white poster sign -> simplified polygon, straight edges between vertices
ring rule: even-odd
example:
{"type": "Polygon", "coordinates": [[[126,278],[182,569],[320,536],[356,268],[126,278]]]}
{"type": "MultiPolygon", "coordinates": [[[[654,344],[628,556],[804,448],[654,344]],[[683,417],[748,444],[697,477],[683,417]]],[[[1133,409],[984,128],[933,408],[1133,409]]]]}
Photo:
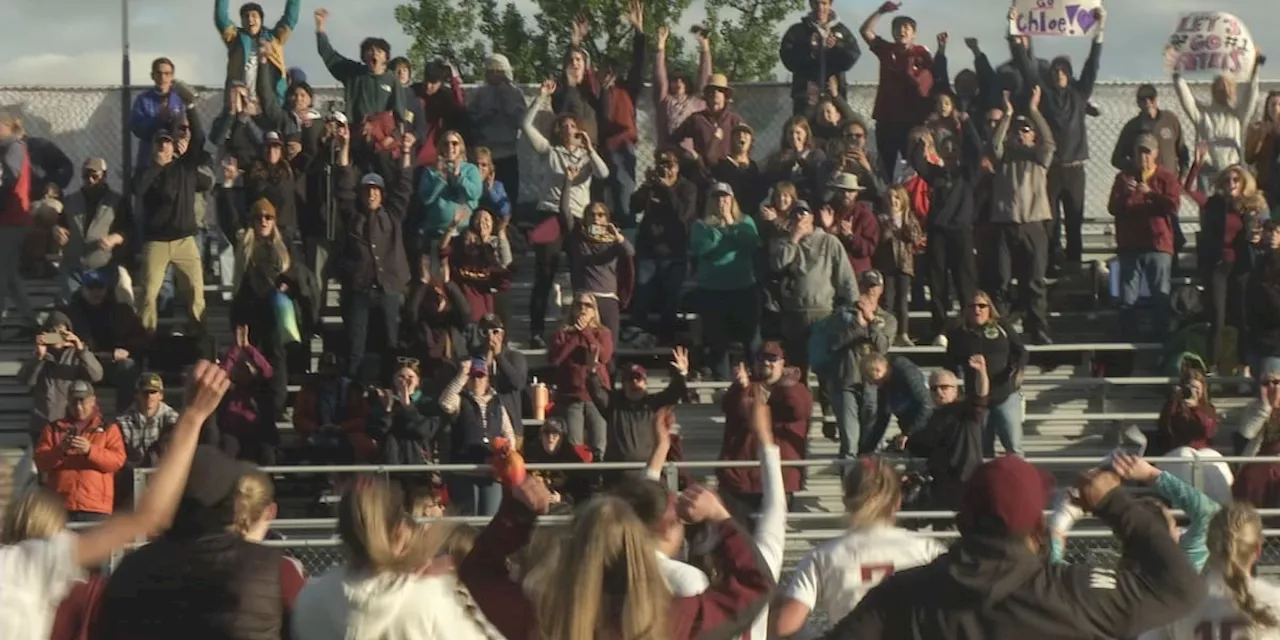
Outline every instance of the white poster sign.
{"type": "Polygon", "coordinates": [[[1253,70],[1257,56],[1255,44],[1247,27],[1237,16],[1222,12],[1196,12],[1182,15],[1169,43],[1174,52],[1172,70],[1191,78],[1209,78],[1219,75],[1225,75],[1241,81],[1247,80],[1253,70]]]}
{"type": "Polygon", "coordinates": [[[1031,36],[1047,36],[1092,37],[1101,24],[1094,10],[1102,6],[1102,0],[1015,0],[1014,5],[1017,12],[1017,28],[1021,34],[1031,36]]]}

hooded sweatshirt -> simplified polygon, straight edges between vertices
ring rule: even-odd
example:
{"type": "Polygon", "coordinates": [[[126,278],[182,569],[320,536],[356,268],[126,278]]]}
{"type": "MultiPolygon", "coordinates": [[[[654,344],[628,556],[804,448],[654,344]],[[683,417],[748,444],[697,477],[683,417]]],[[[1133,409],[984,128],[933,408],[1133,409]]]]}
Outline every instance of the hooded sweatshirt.
{"type": "Polygon", "coordinates": [[[1022,542],[965,534],[947,553],[928,565],[896,573],[870,592],[824,639],[967,640],[1022,638],[1053,640],[1105,638],[1132,638],[1149,629],[1171,622],[1203,601],[1206,587],[1170,535],[1164,519],[1150,510],[1137,508],[1136,499],[1121,488],[1104,497],[1093,513],[1111,527],[1124,554],[1114,569],[1076,565],[1050,566],[1022,542]]]}
{"type": "Polygon", "coordinates": [[[993,142],[994,154],[998,163],[993,182],[993,209],[991,215],[991,223],[1013,223],[1017,224],[1048,221],[1052,219],[1052,208],[1047,189],[1048,170],[1057,146],[1049,125],[1039,111],[1033,110],[1027,114],[1031,124],[1036,131],[1037,139],[1035,146],[1029,147],[1011,143],[1009,138],[1010,118],[1003,119],[996,130],[993,142]]]}
{"type": "Polygon", "coordinates": [[[309,582],[299,595],[292,620],[293,637],[317,640],[492,640],[501,637],[474,604],[469,594],[453,574],[423,577],[391,574],[368,575],[343,566],[309,582]]]}
{"type": "Polygon", "coordinates": [[[482,84],[471,95],[467,108],[475,139],[476,145],[489,147],[495,160],[513,157],[518,153],[516,146],[526,109],[525,99],[521,89],[512,83],[512,67],[507,57],[501,54],[495,54],[487,61],[490,68],[496,67],[501,69],[505,80],[496,84],[482,84]]]}
{"type": "Polygon", "coordinates": [[[858,290],[852,267],[842,244],[838,238],[820,229],[816,229],[798,242],[793,242],[789,234],[776,238],[770,248],[770,267],[773,271],[789,275],[793,286],[789,288],[785,287],[780,303],[785,311],[832,311],[838,299],[849,303],[857,298],[858,290]]]}
{"type": "MultiPolygon", "coordinates": [[[[1070,58],[1061,55],[1051,62],[1048,77],[1042,80],[1042,96],[1040,109],[1051,128],[1057,144],[1055,162],[1061,164],[1079,164],[1088,160],[1088,138],[1085,124],[1086,110],[1096,80],[1102,44],[1095,39],[1079,78],[1075,78],[1070,58]],[[1062,69],[1068,77],[1067,87],[1059,88],[1053,78],[1055,69],[1062,69]]],[[[1024,74],[1035,72],[1023,49],[1018,48],[1023,53],[1018,59],[1025,63],[1024,74]]]]}
{"type": "Polygon", "coordinates": [[[1202,103],[1196,99],[1182,75],[1174,75],[1174,87],[1180,104],[1190,120],[1194,123],[1197,140],[1208,144],[1209,150],[1204,176],[1211,178],[1228,166],[1242,162],[1244,157],[1243,136],[1247,123],[1251,122],[1258,105],[1259,77],[1256,69],[1247,84],[1239,86],[1235,104],[1202,103]]]}

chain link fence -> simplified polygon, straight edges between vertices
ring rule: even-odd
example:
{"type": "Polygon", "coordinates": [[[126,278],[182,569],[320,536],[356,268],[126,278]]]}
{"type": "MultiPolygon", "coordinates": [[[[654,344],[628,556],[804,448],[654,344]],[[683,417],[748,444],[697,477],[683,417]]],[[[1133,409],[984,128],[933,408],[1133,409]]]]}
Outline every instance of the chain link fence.
{"type": "MultiPolygon", "coordinates": [[[[122,125],[126,108],[120,87],[70,88],[25,87],[0,87],[0,107],[21,115],[29,135],[53,139],[76,164],[90,157],[105,157],[111,166],[119,167],[122,160],[122,125]]],[[[1136,114],[1135,97],[1137,83],[1106,83],[1097,85],[1092,98],[1101,113],[1087,121],[1091,159],[1087,164],[1086,218],[1107,219],[1106,202],[1115,172],[1108,161],[1123,125],[1136,114]]],[[[756,131],[756,160],[761,161],[778,148],[783,124],[790,116],[792,108],[788,85],[771,83],[736,85],[733,106],[756,131]]],[[[531,147],[522,141],[520,149],[522,186],[519,198],[523,203],[539,200],[547,179],[531,147]]],[[[644,91],[638,107],[637,123],[642,136],[637,151],[640,176],[649,167],[654,149],[652,92],[644,91]]],[[[207,128],[225,103],[221,88],[199,88],[197,109],[207,128]]],[[[1157,84],[1162,107],[1180,116],[1188,145],[1194,145],[1194,128],[1179,108],[1170,82],[1157,84]]],[[[870,115],[877,86],[863,84],[850,87],[849,102],[857,114],[870,115]]],[[[314,105],[319,109],[329,101],[341,101],[340,87],[316,88],[314,105]]],[[[1259,100],[1271,89],[1280,90],[1280,83],[1264,83],[1259,100]]],[[[118,189],[122,184],[123,177],[117,169],[109,178],[118,189]]],[[[1203,100],[1208,98],[1207,85],[1197,85],[1193,89],[1203,100]]],[[[529,103],[536,94],[537,86],[523,85],[529,103]]],[[[130,88],[130,100],[145,88],[130,88]]],[[[544,127],[550,123],[549,112],[543,118],[544,127]]]]}

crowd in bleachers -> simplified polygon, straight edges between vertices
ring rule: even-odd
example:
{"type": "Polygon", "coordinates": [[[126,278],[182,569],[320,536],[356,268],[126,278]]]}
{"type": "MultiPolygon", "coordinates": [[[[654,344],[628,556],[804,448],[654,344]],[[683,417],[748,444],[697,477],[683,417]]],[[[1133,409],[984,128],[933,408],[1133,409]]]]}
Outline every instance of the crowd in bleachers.
{"type": "MultiPolygon", "coordinates": [[[[17,376],[31,391],[30,476],[7,508],[0,557],[0,629],[10,638],[99,638],[200,636],[224,638],[772,638],[822,631],[832,638],[1119,637],[1187,638],[1280,626],[1280,591],[1249,577],[1261,550],[1261,508],[1280,507],[1273,463],[1208,464],[1199,475],[1119,451],[1064,493],[1023,459],[1024,384],[1034,347],[1053,345],[1048,292],[1082,283],[1088,126],[1107,22],[1099,7],[1087,60],[1040,59],[1009,10],[1009,62],[994,66],[973,38],[974,67],[950,76],[946,31],[933,52],[917,41],[917,22],[886,1],[853,31],[821,0],[781,40],[795,111],[775,149],[735,109],[733,79],[715,71],[708,30],[694,30],[700,63],[695,78],[667,71],[668,26],[648,34],[641,0],[625,11],[634,49],[630,66],[588,54],[592,24],[574,19],[563,68],[527,104],[505,55],[493,53],[474,92],[447,59],[416,68],[379,37],[364,39],[354,61],[332,48],[326,9],[314,10],[316,45],[344,100],[319,106],[304,73],[284,62],[302,7],[292,0],[274,27],[252,2],[232,21],[228,0],[215,0],[215,24],[229,54],[222,112],[206,124],[172,60],[157,58],[128,118],[139,151],[119,193],[109,185],[106,159],[86,158],[74,193],[72,161],[49,141],[26,136],[18,116],[0,116],[0,310],[15,302],[22,329],[4,340],[33,345],[17,376]],[[273,482],[257,465],[479,464],[478,472],[404,474],[401,482],[332,476],[306,490],[334,495],[346,563],[308,582],[299,564],[263,542],[277,513],[273,482]],[[811,458],[810,424],[838,445],[849,534],[814,548],[779,590],[787,515],[811,474],[783,463],[811,458]],[[694,382],[715,382],[723,421],[720,461],[752,463],[716,469],[716,492],[668,470],[685,456],[675,419],[694,382]],[[1063,564],[1065,536],[1086,512],[1113,528],[1124,555],[1114,568],[1063,564]],[[879,85],[870,117],[849,107],[846,76],[861,58],[860,39],[879,62],[879,85]],[[649,60],[657,122],[652,168],[637,176],[637,118],[649,60]],[[961,534],[951,550],[894,524],[903,507],[958,513],[930,525],[961,534]],[[532,201],[521,201],[520,138],[548,177],[532,201]],[[56,277],[58,304],[43,318],[26,297],[26,279],[56,277]],[[528,343],[514,340],[516,280],[531,279],[528,343]],[[635,471],[524,471],[524,463],[636,463],[635,471]],[[909,356],[917,342],[939,347],[942,367],[929,369],[909,356]],[[149,534],[108,576],[95,571],[112,553],[149,534]],[[492,516],[483,530],[419,518],[492,516]],[[536,515],[573,514],[569,528],[535,525],[536,515]],[[335,329],[321,320],[336,296],[342,323],[335,329]],[[906,478],[885,453],[917,459],[906,478]],[[226,307],[230,343],[209,317],[226,307]],[[135,492],[134,469],[151,469],[145,491],[135,492]],[[929,311],[926,332],[910,322],[913,308],[929,311]],[[1150,485],[1139,498],[1120,484],[1150,485]]],[[[1244,85],[1222,75],[1202,103],[1175,72],[1175,96],[1194,133],[1144,84],[1111,158],[1119,342],[1163,344],[1158,370],[1177,379],[1153,429],[1128,436],[1149,456],[1280,455],[1280,225],[1280,94],[1258,97],[1261,56],[1244,85]],[[1255,379],[1258,395],[1225,449],[1209,390],[1221,375],[1255,379]],[[1200,222],[1190,283],[1175,287],[1185,219],[1200,222]]]]}

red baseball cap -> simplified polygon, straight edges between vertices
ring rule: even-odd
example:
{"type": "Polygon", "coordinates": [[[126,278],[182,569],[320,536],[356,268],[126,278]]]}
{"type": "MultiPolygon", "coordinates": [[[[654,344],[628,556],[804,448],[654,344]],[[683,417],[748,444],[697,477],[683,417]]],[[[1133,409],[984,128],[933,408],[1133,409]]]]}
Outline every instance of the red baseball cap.
{"type": "Polygon", "coordinates": [[[1017,456],[1005,456],[981,465],[965,484],[960,508],[956,519],[962,532],[977,532],[1018,536],[1030,534],[1039,530],[1055,483],[1053,477],[1017,456]]]}

